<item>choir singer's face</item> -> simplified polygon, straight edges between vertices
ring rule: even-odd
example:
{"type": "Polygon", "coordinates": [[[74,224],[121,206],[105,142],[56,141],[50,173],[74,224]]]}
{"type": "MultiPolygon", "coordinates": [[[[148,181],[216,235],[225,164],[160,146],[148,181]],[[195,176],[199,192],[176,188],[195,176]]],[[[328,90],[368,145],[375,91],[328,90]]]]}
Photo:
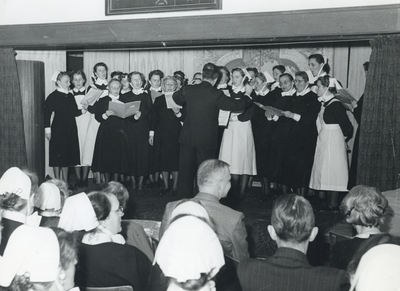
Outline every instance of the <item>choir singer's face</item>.
{"type": "Polygon", "coordinates": [[[282,73],[281,72],[279,69],[274,69],[273,72],[273,77],[276,82],[279,82],[279,78],[282,73]]]}
{"type": "Polygon", "coordinates": [[[142,86],[142,81],[140,75],[136,74],[135,74],[131,76],[131,86],[135,89],[140,89],[142,86]]]}
{"type": "Polygon", "coordinates": [[[96,76],[100,79],[105,80],[107,77],[107,71],[105,67],[103,66],[98,66],[96,72],[96,76]]]}
{"type": "Polygon", "coordinates": [[[151,86],[155,88],[159,88],[161,85],[161,80],[159,75],[153,75],[150,80],[150,82],[151,86]]]}
{"type": "Polygon", "coordinates": [[[320,71],[320,70],[323,65],[324,64],[320,64],[315,60],[317,59],[311,58],[308,63],[310,71],[312,72],[313,76],[317,76],[320,71]]]}
{"type": "Polygon", "coordinates": [[[234,71],[232,74],[232,84],[237,87],[240,87],[242,84],[243,78],[244,78],[240,72],[238,71],[234,71]]]}
{"type": "Polygon", "coordinates": [[[75,74],[73,77],[73,79],[72,83],[74,84],[75,88],[79,89],[83,87],[84,85],[84,80],[82,76],[82,75],[75,74]]]}
{"type": "Polygon", "coordinates": [[[70,77],[66,75],[64,75],[64,77],[63,75],[59,81],[57,81],[57,82],[59,86],[65,90],[69,90],[70,82],[70,77]]]}
{"type": "Polygon", "coordinates": [[[297,76],[295,77],[296,91],[300,93],[304,91],[304,89],[308,86],[308,82],[305,82],[303,78],[301,76],[297,76]]]}
{"type": "Polygon", "coordinates": [[[263,80],[261,78],[257,77],[255,79],[255,89],[258,91],[262,90],[264,88],[265,82],[263,82],[263,80]]]}
{"type": "Polygon", "coordinates": [[[110,94],[115,95],[113,96],[117,96],[119,93],[121,88],[121,84],[118,82],[114,82],[116,81],[112,82],[109,86],[109,90],[110,94]]]}
{"type": "Polygon", "coordinates": [[[279,80],[280,86],[283,92],[286,92],[292,89],[293,87],[293,83],[288,76],[284,75],[285,76],[281,76],[279,80]]]}

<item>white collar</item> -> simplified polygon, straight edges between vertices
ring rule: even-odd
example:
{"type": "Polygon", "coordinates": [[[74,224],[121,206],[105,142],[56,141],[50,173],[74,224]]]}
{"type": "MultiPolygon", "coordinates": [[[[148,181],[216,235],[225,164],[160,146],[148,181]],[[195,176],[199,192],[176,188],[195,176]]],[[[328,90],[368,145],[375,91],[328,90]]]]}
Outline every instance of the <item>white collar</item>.
{"type": "Polygon", "coordinates": [[[329,101],[335,97],[336,96],[332,93],[328,91],[328,88],[325,93],[324,92],[323,96],[317,98],[317,100],[324,103],[329,101]]]}
{"type": "Polygon", "coordinates": [[[306,87],[303,91],[299,93],[298,91],[296,94],[298,96],[303,96],[310,92],[311,91],[309,87],[306,87]]]}
{"type": "Polygon", "coordinates": [[[75,88],[74,87],[72,91],[77,92],[83,92],[87,89],[85,87],[81,87],[80,89],[75,88]]]}
{"type": "Polygon", "coordinates": [[[11,220],[16,221],[21,223],[26,224],[27,216],[19,212],[14,211],[4,210],[2,213],[2,217],[11,220]]]}
{"type": "Polygon", "coordinates": [[[228,85],[227,84],[227,83],[223,84],[218,84],[217,89],[226,89],[228,85]]]}
{"type": "Polygon", "coordinates": [[[95,233],[86,233],[82,240],[83,243],[91,245],[95,245],[103,243],[110,242],[121,244],[125,244],[126,242],[122,235],[118,234],[115,235],[110,232],[112,231],[110,231],[101,225],[99,225],[95,231],[95,233]]]}
{"type": "Polygon", "coordinates": [[[162,88],[161,87],[155,88],[151,86],[150,89],[150,91],[161,92],[162,92],[162,88]]]}
{"type": "Polygon", "coordinates": [[[56,90],[62,93],[68,94],[69,92],[69,91],[62,88],[58,87],[56,90]]]}
{"type": "Polygon", "coordinates": [[[100,85],[108,85],[108,81],[104,79],[97,78],[95,82],[95,84],[100,85]]]}
{"type": "Polygon", "coordinates": [[[234,85],[232,85],[232,90],[234,93],[238,93],[240,92],[244,93],[245,91],[245,87],[243,86],[238,87],[234,85]]]}
{"type": "Polygon", "coordinates": [[[136,95],[138,95],[144,93],[144,89],[142,88],[138,89],[134,89],[133,87],[132,92],[136,95]]]}
{"type": "Polygon", "coordinates": [[[291,96],[297,91],[293,88],[291,89],[290,90],[286,92],[282,92],[281,95],[282,97],[287,96],[291,96]]]}
{"type": "Polygon", "coordinates": [[[109,97],[113,100],[111,101],[115,101],[119,99],[119,95],[115,95],[109,94],[109,97]]]}

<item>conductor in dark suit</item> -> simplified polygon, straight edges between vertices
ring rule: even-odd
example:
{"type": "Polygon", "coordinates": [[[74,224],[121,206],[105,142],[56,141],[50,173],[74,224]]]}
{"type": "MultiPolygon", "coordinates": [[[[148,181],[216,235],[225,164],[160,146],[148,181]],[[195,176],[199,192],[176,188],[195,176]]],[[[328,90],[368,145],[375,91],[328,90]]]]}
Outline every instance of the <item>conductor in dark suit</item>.
{"type": "Polygon", "coordinates": [[[173,94],[173,98],[176,104],[186,107],[186,117],[182,129],[179,141],[180,145],[178,192],[178,196],[191,198],[193,195],[193,184],[196,171],[201,162],[207,159],[216,158],[216,151],[218,144],[218,117],[220,109],[228,111],[239,111],[244,109],[252,104],[250,96],[252,89],[249,85],[246,88],[246,96],[239,100],[227,97],[222,91],[214,87],[220,73],[219,67],[211,63],[207,63],[202,69],[203,81],[199,84],[187,86],[173,94]]]}
{"type": "Polygon", "coordinates": [[[312,267],[307,260],[306,253],[308,248],[309,242],[313,241],[318,232],[318,228],[314,226],[314,216],[312,207],[308,201],[303,197],[292,194],[287,194],[279,197],[275,202],[272,212],[271,225],[268,226],[268,231],[272,239],[276,241],[278,249],[274,255],[266,260],[254,259],[247,259],[240,263],[238,269],[238,275],[243,291],[284,291],[288,290],[305,291],[322,290],[326,291],[345,290],[349,290],[350,285],[345,271],[327,267],[312,267]]]}

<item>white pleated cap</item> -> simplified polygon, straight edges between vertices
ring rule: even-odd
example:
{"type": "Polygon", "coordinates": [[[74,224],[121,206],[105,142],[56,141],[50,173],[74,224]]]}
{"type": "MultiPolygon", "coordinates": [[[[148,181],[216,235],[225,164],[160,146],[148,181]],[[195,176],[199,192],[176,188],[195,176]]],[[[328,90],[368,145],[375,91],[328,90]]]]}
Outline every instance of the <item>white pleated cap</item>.
{"type": "Polygon", "coordinates": [[[31,181],[29,177],[17,167],[12,167],[7,170],[0,179],[0,195],[7,193],[13,193],[24,199],[29,200],[31,191],[31,181]]]}

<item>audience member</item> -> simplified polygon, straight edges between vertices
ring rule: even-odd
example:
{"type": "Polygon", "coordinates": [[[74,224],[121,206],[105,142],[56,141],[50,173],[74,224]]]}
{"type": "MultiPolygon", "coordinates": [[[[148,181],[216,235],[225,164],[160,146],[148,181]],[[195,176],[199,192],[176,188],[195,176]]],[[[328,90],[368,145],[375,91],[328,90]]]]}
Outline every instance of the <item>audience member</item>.
{"type": "Polygon", "coordinates": [[[278,249],[274,255],[266,260],[256,259],[249,259],[244,261],[239,264],[238,271],[239,279],[242,285],[243,291],[274,290],[295,290],[300,291],[305,290],[309,291],[316,290],[348,290],[349,286],[347,277],[344,271],[326,267],[312,267],[307,260],[306,253],[310,242],[314,240],[318,232],[318,228],[314,226],[315,222],[312,206],[305,198],[294,194],[287,194],[279,197],[274,203],[271,220],[271,225],[268,226],[268,231],[272,239],[276,241],[278,249]]]}
{"type": "Polygon", "coordinates": [[[155,256],[154,264],[157,263],[165,276],[170,278],[168,290],[188,290],[193,291],[202,290],[207,291],[212,290],[216,290],[214,281],[212,280],[224,264],[224,260],[222,248],[217,236],[210,226],[203,219],[190,215],[176,218],[171,224],[166,231],[158,246],[155,256]]]}
{"type": "MultiPolygon", "coordinates": [[[[243,219],[244,219],[243,213],[234,210],[224,205],[220,204],[219,200],[227,196],[230,186],[230,173],[228,164],[219,160],[212,159],[201,162],[197,174],[197,181],[200,192],[192,200],[198,202],[204,207],[215,224],[216,232],[223,248],[225,254],[239,261],[249,257],[248,249],[248,245],[246,240],[247,234],[243,219]]],[[[175,201],[167,204],[162,221],[160,229],[160,239],[161,239],[171,219],[173,210],[183,201],[175,201]]]]}
{"type": "MultiPolygon", "coordinates": [[[[220,73],[220,68],[210,62],[203,66],[203,82],[196,85],[187,86],[180,90],[174,93],[173,98],[176,103],[181,106],[186,106],[187,115],[184,122],[179,140],[180,144],[179,170],[180,174],[178,184],[178,196],[183,197],[193,197],[193,186],[196,170],[200,163],[207,159],[216,158],[216,150],[218,146],[218,120],[219,110],[237,111],[242,110],[252,104],[250,98],[245,96],[239,100],[227,97],[223,92],[213,87],[215,85],[220,73]]],[[[252,88],[246,85],[247,96],[251,94],[252,88]]]]}
{"type": "Polygon", "coordinates": [[[331,254],[330,265],[333,267],[346,270],[349,262],[354,254],[361,244],[375,236],[381,234],[379,227],[384,221],[388,204],[386,197],[376,188],[363,185],[359,185],[351,189],[349,193],[344,198],[340,207],[342,211],[346,216],[346,221],[351,224],[356,229],[357,235],[350,240],[341,241],[333,245],[331,254]]]}

